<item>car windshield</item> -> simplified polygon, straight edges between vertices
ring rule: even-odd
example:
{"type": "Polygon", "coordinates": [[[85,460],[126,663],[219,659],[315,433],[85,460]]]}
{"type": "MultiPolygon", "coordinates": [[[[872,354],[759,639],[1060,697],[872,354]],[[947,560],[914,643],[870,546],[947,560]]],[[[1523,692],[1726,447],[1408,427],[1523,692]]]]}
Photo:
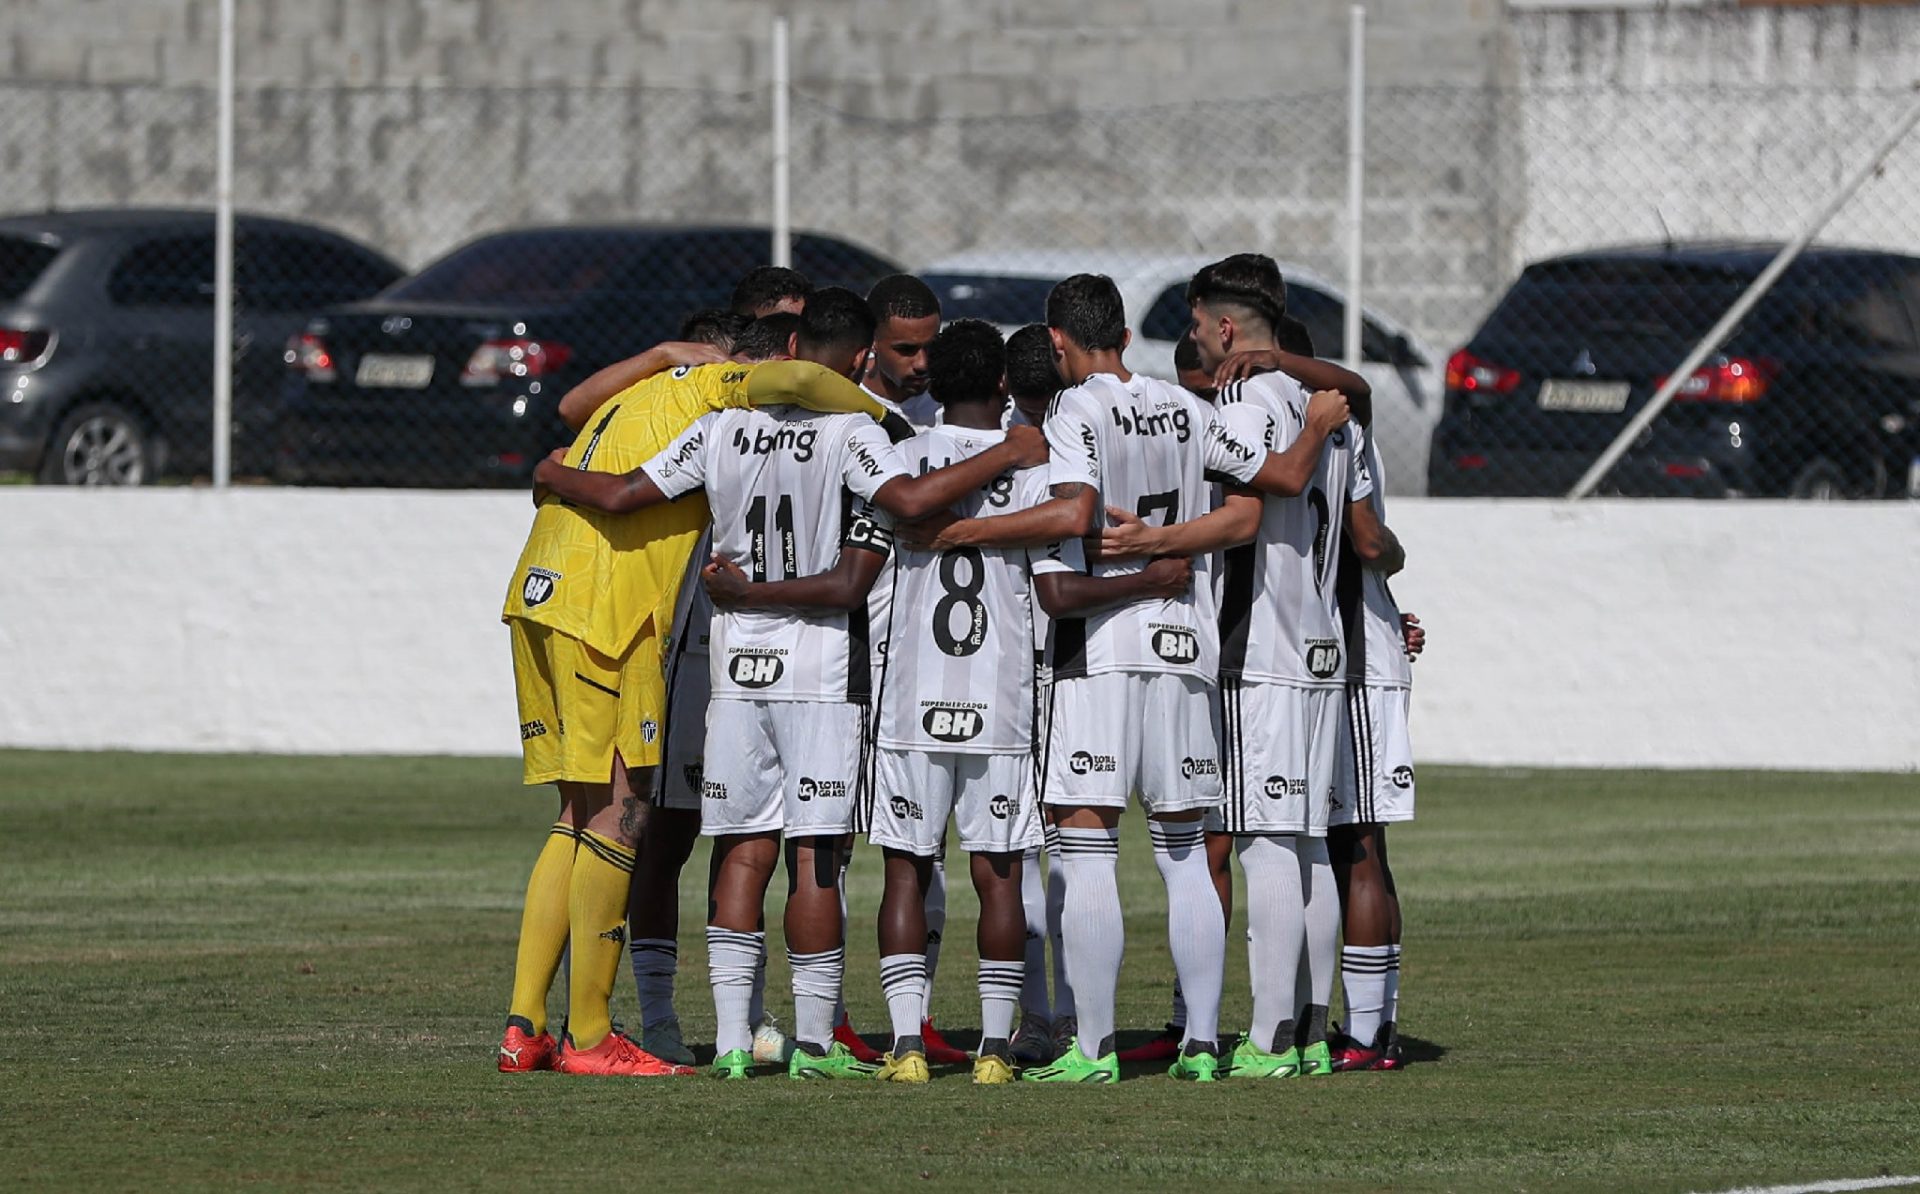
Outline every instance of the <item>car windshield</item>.
{"type": "Polygon", "coordinates": [[[34,282],[58,254],[57,249],[38,242],[10,236],[0,236],[0,300],[11,300],[20,297],[34,282]]]}
{"type": "Polygon", "coordinates": [[[1697,339],[1706,333],[1752,280],[1747,275],[1723,269],[1666,261],[1573,261],[1543,263],[1528,267],[1487,320],[1483,334],[1532,338],[1581,333],[1637,338],[1697,339]]]}
{"type": "Polygon", "coordinates": [[[437,302],[549,305],[573,302],[592,295],[622,288],[635,263],[656,246],[653,239],[583,231],[559,231],[494,237],[467,245],[393,287],[387,294],[390,298],[437,302]]]}
{"type": "Polygon", "coordinates": [[[973,318],[1004,325],[1020,325],[1044,321],[1047,295],[1056,282],[1050,279],[973,273],[932,273],[921,276],[939,299],[943,319],[973,318]]]}

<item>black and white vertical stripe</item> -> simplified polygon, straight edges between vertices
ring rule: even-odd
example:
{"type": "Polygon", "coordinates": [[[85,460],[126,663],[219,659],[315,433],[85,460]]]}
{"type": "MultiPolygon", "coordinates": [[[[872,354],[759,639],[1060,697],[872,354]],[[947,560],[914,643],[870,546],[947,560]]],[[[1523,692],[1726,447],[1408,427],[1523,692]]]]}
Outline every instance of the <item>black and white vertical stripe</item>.
{"type": "Polygon", "coordinates": [[[1239,680],[1223,678],[1219,686],[1222,732],[1221,751],[1223,795],[1222,817],[1226,831],[1230,833],[1245,832],[1248,821],[1247,797],[1241,714],[1242,684],[1239,680]]]}
{"type": "Polygon", "coordinates": [[[1377,771],[1371,710],[1364,685],[1349,684],[1346,689],[1349,732],[1353,755],[1353,773],[1355,777],[1355,805],[1353,821],[1360,824],[1376,823],[1376,791],[1377,771]]]}

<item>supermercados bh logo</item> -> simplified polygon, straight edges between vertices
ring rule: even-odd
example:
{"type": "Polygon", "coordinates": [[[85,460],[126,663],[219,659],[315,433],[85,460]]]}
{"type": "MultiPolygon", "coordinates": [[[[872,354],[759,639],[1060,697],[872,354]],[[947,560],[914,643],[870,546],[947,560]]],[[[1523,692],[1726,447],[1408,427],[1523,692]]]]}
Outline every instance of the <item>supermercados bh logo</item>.
{"type": "Polygon", "coordinates": [[[1307,792],[1307,782],[1303,779],[1293,779],[1274,775],[1266,778],[1263,785],[1263,791],[1268,798],[1279,799],[1290,797],[1304,797],[1307,792]]]}
{"type": "Polygon", "coordinates": [[[1153,652],[1164,661],[1177,664],[1188,664],[1198,662],[1199,645],[1196,633],[1188,628],[1164,624],[1150,624],[1148,628],[1149,644],[1153,652]]]}
{"type": "Polygon", "coordinates": [[[888,802],[894,817],[902,819],[924,820],[924,810],[922,805],[903,796],[895,795],[888,802]]]}
{"type": "Polygon", "coordinates": [[[1181,770],[1182,777],[1190,779],[1201,776],[1216,776],[1220,773],[1217,759],[1187,757],[1182,759],[1181,770]]]}
{"type": "Polygon", "coordinates": [[[956,743],[968,741],[978,736],[984,730],[984,703],[946,703],[922,702],[925,709],[922,720],[923,727],[928,735],[938,741],[956,743]]]}
{"type": "Polygon", "coordinates": [[[551,598],[556,590],[558,580],[562,579],[562,574],[538,567],[530,567],[523,583],[521,593],[523,604],[529,608],[539,606],[551,598]]]}
{"type": "Polygon", "coordinates": [[[1395,787],[1405,790],[1412,787],[1414,782],[1414,769],[1404,765],[1395,768],[1391,775],[1391,780],[1395,787]]]}
{"type": "Polygon", "coordinates": [[[783,649],[762,651],[737,650],[731,653],[727,663],[727,676],[736,684],[744,688],[761,689],[769,687],[780,680],[784,673],[783,649]]]}
{"type": "Polygon", "coordinates": [[[1092,773],[1111,773],[1117,771],[1117,759],[1110,755],[1097,755],[1082,750],[1071,753],[1069,760],[1069,770],[1076,775],[1086,775],[1092,773]]]}
{"type": "Polygon", "coordinates": [[[801,777],[798,782],[798,799],[803,802],[810,802],[816,799],[845,799],[848,794],[848,785],[845,781],[833,780],[817,780],[807,777],[801,777]]]}
{"type": "Polygon", "coordinates": [[[1305,661],[1309,673],[1315,678],[1326,679],[1335,675],[1339,669],[1341,654],[1340,644],[1336,640],[1324,639],[1309,639],[1306,645],[1305,661]]]}

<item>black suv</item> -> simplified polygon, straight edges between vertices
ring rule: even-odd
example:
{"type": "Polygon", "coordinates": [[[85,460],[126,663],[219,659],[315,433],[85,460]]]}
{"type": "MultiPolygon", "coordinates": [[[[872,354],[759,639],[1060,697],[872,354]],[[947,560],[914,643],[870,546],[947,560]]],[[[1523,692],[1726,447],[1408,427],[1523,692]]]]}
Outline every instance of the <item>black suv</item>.
{"type": "MultiPolygon", "coordinates": [[[[573,437],[557,418],[558,401],[574,383],[648,346],[674,337],[683,318],[696,309],[726,306],[737,279],[769,258],[770,236],[765,228],[615,225],[537,228],[500,232],[463,245],[374,300],[326,311],[286,345],[289,387],[275,476],[287,482],[362,485],[522,485],[544,454],[573,437]]],[[[897,267],[867,250],[827,237],[801,233],[792,239],[793,265],[817,286],[843,285],[861,292],[897,267]]]]}
{"type": "MultiPolygon", "coordinates": [[[[28,471],[48,483],[133,484],[205,470],[211,458],[214,261],[214,216],[206,211],[125,209],[58,212],[0,218],[0,470],[28,471]]],[[[241,215],[235,220],[235,304],[233,394],[235,472],[263,472],[271,461],[272,427],[284,383],[283,344],[323,306],[370,296],[402,276],[397,264],[361,245],[318,227],[241,215]]]]}
{"type": "MultiPolygon", "coordinates": [[[[1636,496],[1882,497],[1908,494],[1920,460],[1920,258],[1878,251],[1815,247],[1801,255],[1603,480],[1600,492],[1636,496]]],[[[1684,244],[1588,251],[1530,264],[1447,369],[1446,407],[1429,457],[1430,494],[1560,496],[1567,491],[1777,253],[1779,245],[1684,244]]]]}

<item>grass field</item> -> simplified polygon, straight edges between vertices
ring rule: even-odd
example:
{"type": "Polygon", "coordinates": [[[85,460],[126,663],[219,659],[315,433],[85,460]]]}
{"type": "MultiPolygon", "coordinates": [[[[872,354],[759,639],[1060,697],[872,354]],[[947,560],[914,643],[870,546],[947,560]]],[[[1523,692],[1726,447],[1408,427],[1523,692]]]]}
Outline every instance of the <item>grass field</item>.
{"type": "MultiPolygon", "coordinates": [[[[924,1089],[689,1079],[644,1083],[493,1073],[523,881],[551,810],[518,787],[516,762],[0,753],[0,992],[10,1025],[0,1039],[0,1176],[23,1187],[233,1186],[538,1188],[875,1187],[1123,1190],[1176,1187],[1680,1190],[1920,1172],[1920,777],[1423,770],[1420,822],[1394,839],[1407,924],[1402,1023],[1422,1061],[1404,1073],[1198,1088],[1147,1074],[1110,1088],[973,1088],[958,1070],[924,1089]]],[[[1121,858],[1130,929],[1120,1019],[1145,1030],[1164,1019],[1168,978],[1162,894],[1136,817],[1121,858]]],[[[856,866],[849,998],[858,1025],[883,1024],[872,929],[879,867],[865,855],[856,866]]],[[[970,893],[957,892],[935,1002],[944,1025],[974,1024],[970,893]]],[[[692,1037],[711,1039],[696,898],[686,899],[681,1007],[692,1037]]],[[[1246,1018],[1243,957],[1234,959],[1224,1024],[1246,1018]]]]}

